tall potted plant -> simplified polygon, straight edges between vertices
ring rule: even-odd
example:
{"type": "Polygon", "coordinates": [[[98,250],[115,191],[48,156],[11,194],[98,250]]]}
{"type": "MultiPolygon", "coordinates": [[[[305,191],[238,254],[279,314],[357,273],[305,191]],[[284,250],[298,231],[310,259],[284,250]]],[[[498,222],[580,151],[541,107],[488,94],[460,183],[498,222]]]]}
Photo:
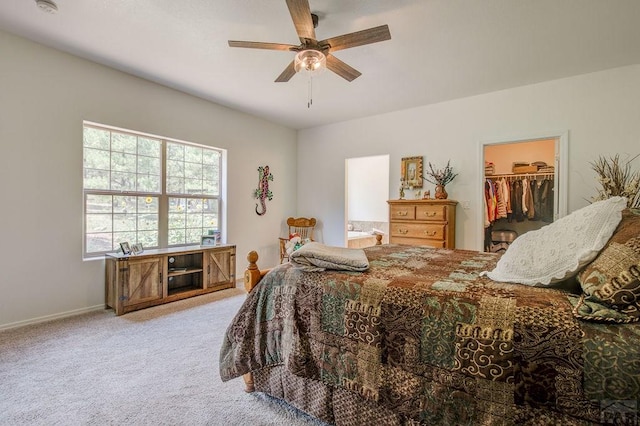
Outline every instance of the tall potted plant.
{"type": "Polygon", "coordinates": [[[590,163],[592,168],[596,172],[598,182],[602,188],[597,188],[598,194],[591,199],[595,201],[603,200],[615,196],[622,196],[627,198],[627,206],[633,208],[640,208],[640,171],[632,171],[630,163],[640,155],[638,155],[623,163],[621,161],[618,154],[614,156],[608,158],[601,156],[595,161],[590,163]]]}

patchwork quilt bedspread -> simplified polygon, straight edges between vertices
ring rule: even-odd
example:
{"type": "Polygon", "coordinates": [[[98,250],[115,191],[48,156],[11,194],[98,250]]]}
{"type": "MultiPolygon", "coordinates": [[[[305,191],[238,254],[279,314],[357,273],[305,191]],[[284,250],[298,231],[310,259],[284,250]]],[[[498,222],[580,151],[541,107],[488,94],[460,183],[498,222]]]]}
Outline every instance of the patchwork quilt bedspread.
{"type": "Polygon", "coordinates": [[[499,257],[490,253],[392,245],[366,248],[370,268],[365,272],[306,272],[286,264],[273,268],[251,293],[227,330],[220,357],[220,374],[225,381],[268,366],[283,365],[294,375],[318,380],[328,385],[345,389],[400,413],[407,421],[428,424],[521,424],[532,418],[542,419],[549,413],[583,422],[607,423],[615,417],[623,423],[634,424],[640,405],[640,326],[636,324],[600,324],[576,319],[571,311],[578,297],[564,290],[495,282],[478,274],[494,267],[499,257]]]}

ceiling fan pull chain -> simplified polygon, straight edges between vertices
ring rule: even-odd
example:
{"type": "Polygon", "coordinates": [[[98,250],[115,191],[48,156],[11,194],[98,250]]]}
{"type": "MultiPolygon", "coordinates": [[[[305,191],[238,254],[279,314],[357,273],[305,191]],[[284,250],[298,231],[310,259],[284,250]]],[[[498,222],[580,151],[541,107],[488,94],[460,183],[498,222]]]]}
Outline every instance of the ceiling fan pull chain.
{"type": "Polygon", "coordinates": [[[308,107],[309,109],[313,102],[312,95],[312,78],[313,78],[311,74],[309,74],[308,87],[308,107]]]}

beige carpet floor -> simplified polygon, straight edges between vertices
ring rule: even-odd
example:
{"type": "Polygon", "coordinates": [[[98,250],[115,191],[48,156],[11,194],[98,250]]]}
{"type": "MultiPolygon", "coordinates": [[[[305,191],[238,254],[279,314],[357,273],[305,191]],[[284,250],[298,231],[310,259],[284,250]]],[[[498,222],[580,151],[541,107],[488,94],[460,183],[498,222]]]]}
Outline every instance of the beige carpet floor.
{"type": "Polygon", "coordinates": [[[301,413],[259,393],[246,394],[241,377],[222,384],[218,370],[219,353],[224,331],[246,297],[240,289],[229,289],[214,293],[143,310],[116,317],[111,309],[0,332],[0,425],[311,425],[321,424],[301,413]]]}

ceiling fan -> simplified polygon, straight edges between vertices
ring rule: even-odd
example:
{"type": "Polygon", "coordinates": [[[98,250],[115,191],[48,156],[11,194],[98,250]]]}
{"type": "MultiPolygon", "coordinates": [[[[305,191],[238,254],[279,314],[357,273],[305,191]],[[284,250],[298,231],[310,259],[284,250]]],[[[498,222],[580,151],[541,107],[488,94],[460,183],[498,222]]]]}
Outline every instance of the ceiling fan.
{"type": "Polygon", "coordinates": [[[331,54],[336,51],[358,46],[374,43],[391,39],[388,24],[368,29],[326,39],[320,41],[316,40],[315,29],[317,22],[317,16],[311,13],[308,0],[285,0],[301,43],[297,45],[288,44],[228,40],[229,47],[237,47],[288,51],[297,52],[296,57],[275,80],[275,82],[287,82],[299,71],[307,71],[312,72],[325,67],[347,80],[352,81],[361,75],[361,73],[331,54]]]}

